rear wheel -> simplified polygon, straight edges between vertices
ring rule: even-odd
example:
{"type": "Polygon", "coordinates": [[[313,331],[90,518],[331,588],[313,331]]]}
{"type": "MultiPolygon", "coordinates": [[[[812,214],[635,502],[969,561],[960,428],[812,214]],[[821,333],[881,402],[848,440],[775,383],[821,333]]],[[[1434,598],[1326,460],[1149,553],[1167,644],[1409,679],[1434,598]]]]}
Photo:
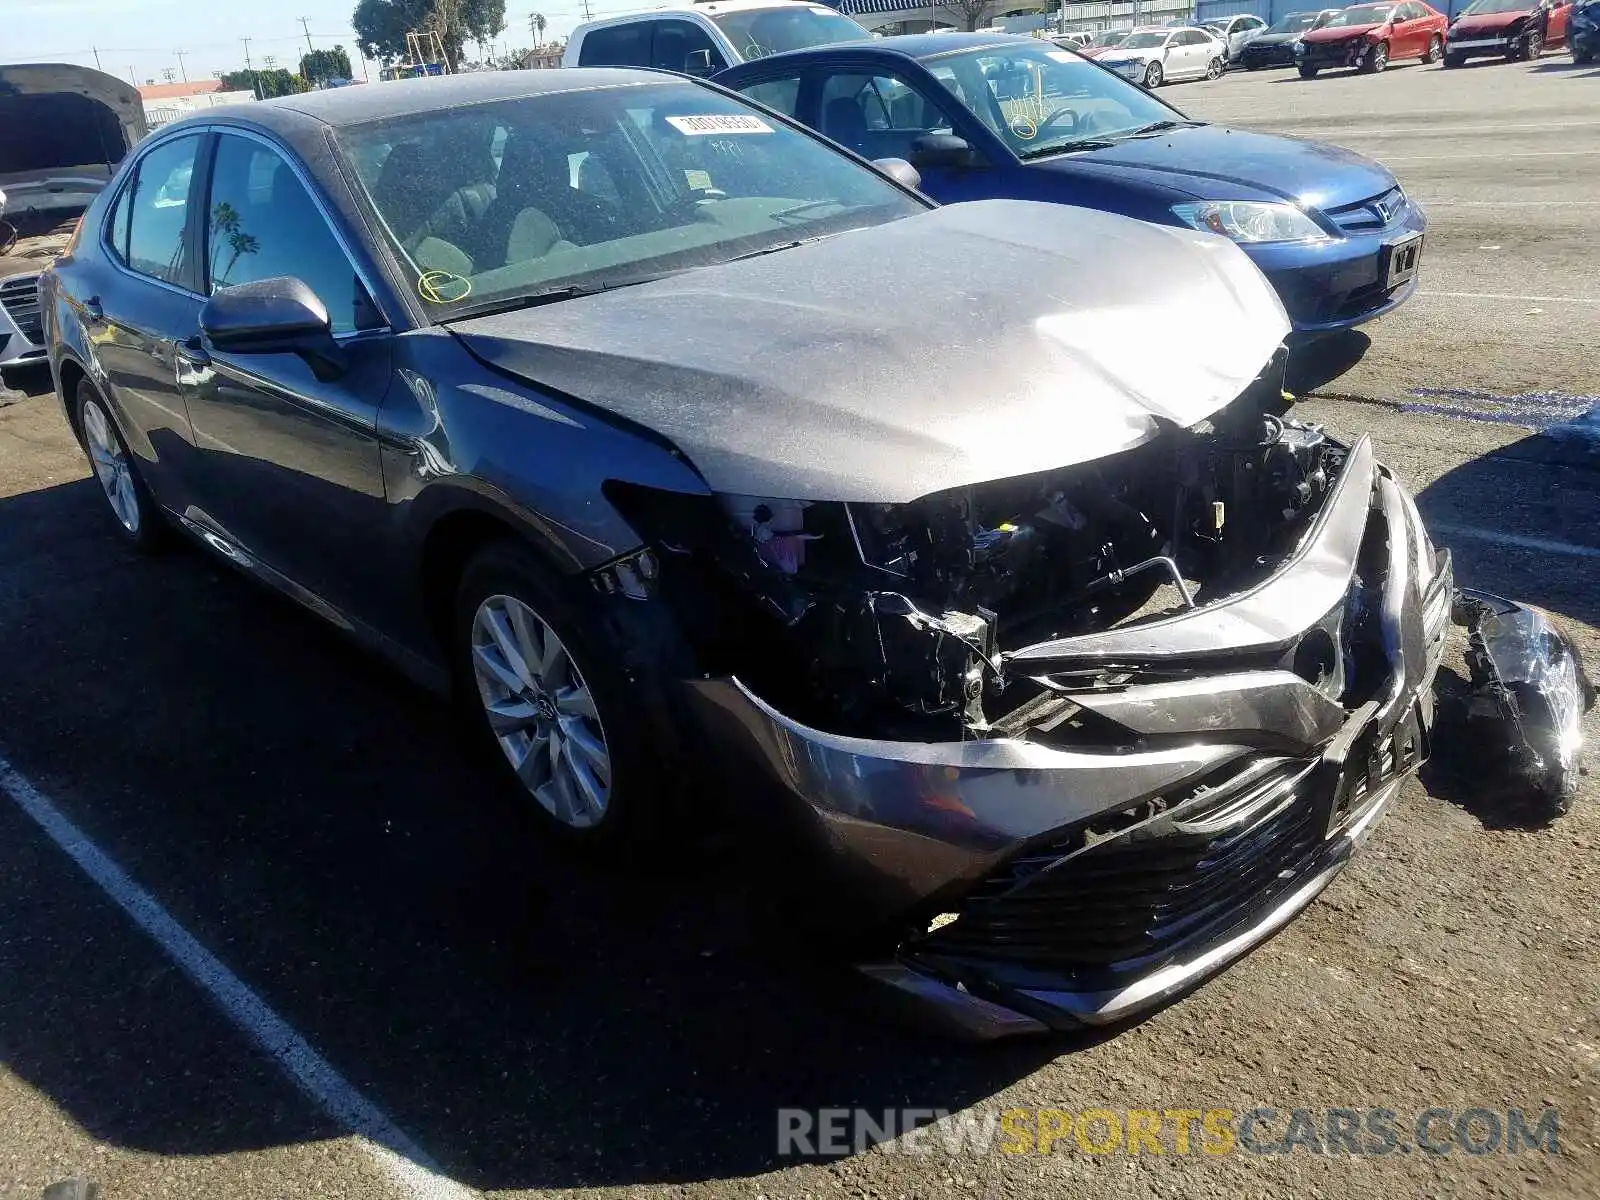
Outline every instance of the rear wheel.
{"type": "Polygon", "coordinates": [[[1362,62],[1360,69],[1361,73],[1380,73],[1387,68],[1389,57],[1389,47],[1387,42],[1381,42],[1373,48],[1362,62]]]}
{"type": "Polygon", "coordinates": [[[1221,77],[1224,72],[1224,61],[1219,57],[1211,59],[1206,74],[1206,78],[1210,80],[1215,80],[1221,77]]]}
{"type": "Polygon", "coordinates": [[[1306,65],[1300,65],[1298,68],[1299,74],[1302,79],[1313,79],[1317,76],[1319,69],[1318,67],[1306,65]]]}
{"type": "Polygon", "coordinates": [[[1144,86],[1149,89],[1153,89],[1162,85],[1163,75],[1161,64],[1157,62],[1150,62],[1147,67],[1144,77],[1144,86]]]}
{"type": "Polygon", "coordinates": [[[90,382],[85,378],[79,383],[76,393],[78,426],[95,475],[114,521],[125,541],[143,551],[160,549],[167,531],[158,509],[139,475],[132,456],[103,399],[90,382]]]}
{"type": "Polygon", "coordinates": [[[650,760],[647,706],[625,676],[595,610],[523,545],[508,540],[486,546],[465,569],[457,593],[450,634],[458,700],[474,737],[497,762],[510,791],[547,833],[585,849],[619,849],[640,841],[652,809],[644,790],[650,760]]]}
{"type": "Polygon", "coordinates": [[[1433,35],[1429,41],[1427,49],[1422,59],[1423,64],[1432,64],[1439,61],[1443,54],[1443,39],[1437,35],[1433,35]]]}

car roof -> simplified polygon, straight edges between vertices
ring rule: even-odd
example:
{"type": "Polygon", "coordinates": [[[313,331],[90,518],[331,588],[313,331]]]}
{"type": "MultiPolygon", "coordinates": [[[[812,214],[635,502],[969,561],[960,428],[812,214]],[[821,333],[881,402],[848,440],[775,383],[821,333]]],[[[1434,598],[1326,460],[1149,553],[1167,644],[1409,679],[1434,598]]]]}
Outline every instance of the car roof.
{"type": "Polygon", "coordinates": [[[809,0],[705,0],[699,3],[689,2],[667,3],[630,12],[619,13],[583,22],[576,26],[571,37],[575,38],[591,29],[651,18],[681,16],[691,13],[700,13],[709,17],[727,13],[799,7],[827,7],[818,2],[814,4],[809,0]]]}
{"type": "Polygon", "coordinates": [[[1023,44],[1039,47],[1045,44],[1044,40],[1029,36],[975,32],[946,32],[887,36],[821,44],[767,56],[730,68],[727,74],[737,71],[744,73],[745,65],[782,63],[789,61],[806,61],[841,51],[859,52],[864,51],[921,60],[978,49],[1023,44]]]}
{"type": "Polygon", "coordinates": [[[558,70],[531,70],[472,73],[391,81],[317,91],[252,103],[205,110],[163,128],[206,124],[224,115],[285,132],[305,126],[308,118],[325,126],[340,127],[441,109],[603,87],[617,87],[666,82],[694,83],[689,77],[639,68],[565,68],[558,70]]]}

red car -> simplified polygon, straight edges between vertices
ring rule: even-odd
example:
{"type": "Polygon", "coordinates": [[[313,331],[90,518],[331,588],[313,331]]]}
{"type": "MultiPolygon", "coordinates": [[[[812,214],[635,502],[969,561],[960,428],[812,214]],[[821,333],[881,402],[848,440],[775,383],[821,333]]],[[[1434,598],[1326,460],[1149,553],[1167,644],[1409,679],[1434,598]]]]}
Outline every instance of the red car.
{"type": "Polygon", "coordinates": [[[1295,49],[1295,61],[1302,78],[1312,78],[1322,69],[1354,68],[1364,73],[1379,73],[1395,60],[1416,58],[1427,64],[1438,61],[1443,56],[1448,20],[1444,14],[1417,0],[1405,0],[1399,3],[1364,4],[1341,10],[1323,26],[1305,33],[1295,49]]]}
{"type": "Polygon", "coordinates": [[[1455,18],[1446,35],[1444,62],[1445,68],[1457,68],[1471,57],[1502,56],[1511,61],[1537,59],[1547,47],[1565,45],[1572,5],[1568,0],[1475,0],[1455,18]]]}

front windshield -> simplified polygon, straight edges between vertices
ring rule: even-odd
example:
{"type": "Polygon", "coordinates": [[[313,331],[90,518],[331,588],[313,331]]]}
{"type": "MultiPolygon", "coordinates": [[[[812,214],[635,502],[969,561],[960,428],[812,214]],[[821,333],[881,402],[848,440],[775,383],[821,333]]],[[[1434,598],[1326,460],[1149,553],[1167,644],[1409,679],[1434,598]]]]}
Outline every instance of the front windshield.
{"type": "Polygon", "coordinates": [[[1153,48],[1163,46],[1171,34],[1164,31],[1149,31],[1129,35],[1125,40],[1121,42],[1119,48],[1129,49],[1153,48]]]}
{"type": "Polygon", "coordinates": [[[1071,52],[1019,42],[1000,47],[939,55],[923,62],[938,81],[1023,158],[1034,158],[1072,148],[1074,144],[1103,141],[1139,132],[1152,125],[1184,121],[1182,114],[1155,99],[1147,92],[1071,52]]]}
{"type": "Polygon", "coordinates": [[[867,38],[868,32],[854,21],[827,7],[788,5],[781,8],[749,10],[716,15],[711,18],[746,61],[792,50],[867,38]]]}
{"type": "Polygon", "coordinates": [[[1092,38],[1088,45],[1095,48],[1103,48],[1121,44],[1129,35],[1126,31],[1103,31],[1092,38]]]}
{"type": "Polygon", "coordinates": [[[526,302],[529,297],[623,285],[923,212],[924,204],[819,141],[731,98],[694,83],[664,80],[658,83],[587,89],[422,112],[348,128],[338,134],[344,150],[426,308],[437,320],[526,302]]]}
{"type": "Polygon", "coordinates": [[[1270,27],[1268,32],[1274,34],[1289,34],[1301,32],[1312,27],[1317,18],[1317,13],[1295,13],[1284,17],[1270,27]]]}
{"type": "Polygon", "coordinates": [[[1343,10],[1334,15],[1324,27],[1329,28],[1372,25],[1387,22],[1393,6],[1361,6],[1343,10]]]}
{"type": "Polygon", "coordinates": [[[1465,16],[1527,11],[1534,6],[1533,0],[1475,0],[1458,15],[1465,16]]]}

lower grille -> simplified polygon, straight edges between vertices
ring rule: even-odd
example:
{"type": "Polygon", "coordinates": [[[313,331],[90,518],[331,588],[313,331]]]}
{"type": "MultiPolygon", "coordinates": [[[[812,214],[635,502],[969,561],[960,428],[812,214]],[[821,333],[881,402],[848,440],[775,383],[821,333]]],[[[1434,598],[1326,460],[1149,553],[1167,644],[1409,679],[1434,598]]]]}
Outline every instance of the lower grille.
{"type": "Polygon", "coordinates": [[[1079,833],[1066,843],[1040,848],[1011,861],[971,893],[954,921],[939,927],[910,949],[929,954],[1006,962],[1052,972],[1101,974],[1151,969],[1153,959],[1172,957],[1187,947],[1212,941],[1301,880],[1319,855],[1323,829],[1311,787],[1315,760],[1273,758],[1259,760],[1168,809],[1109,834],[1079,833]]]}
{"type": "Polygon", "coordinates": [[[42,343],[42,328],[37,276],[25,276],[0,282],[0,302],[25,338],[35,345],[42,343]]]}

